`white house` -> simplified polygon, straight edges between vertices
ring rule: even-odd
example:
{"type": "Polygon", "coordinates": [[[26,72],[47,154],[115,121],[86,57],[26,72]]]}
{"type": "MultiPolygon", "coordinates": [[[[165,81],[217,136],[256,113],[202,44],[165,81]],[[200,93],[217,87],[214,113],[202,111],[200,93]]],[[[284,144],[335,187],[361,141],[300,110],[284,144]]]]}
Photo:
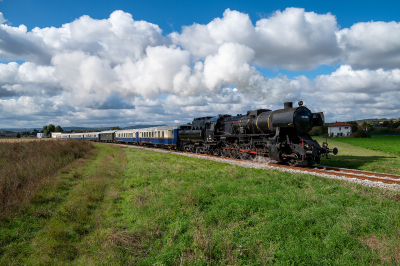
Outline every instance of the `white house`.
{"type": "Polygon", "coordinates": [[[351,129],[352,125],[347,123],[341,122],[337,122],[327,126],[328,128],[328,132],[331,137],[333,133],[334,138],[335,137],[342,137],[349,136],[351,133],[351,129]]]}
{"type": "Polygon", "coordinates": [[[37,133],[37,138],[45,138],[44,133],[37,133]]]}

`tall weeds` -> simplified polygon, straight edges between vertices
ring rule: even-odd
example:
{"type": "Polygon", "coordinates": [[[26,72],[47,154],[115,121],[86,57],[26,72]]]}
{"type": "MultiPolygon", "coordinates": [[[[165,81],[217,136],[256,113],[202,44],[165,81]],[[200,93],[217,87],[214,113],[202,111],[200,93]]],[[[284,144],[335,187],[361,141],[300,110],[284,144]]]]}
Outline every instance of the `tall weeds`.
{"type": "Polygon", "coordinates": [[[4,214],[14,212],[18,210],[34,195],[37,190],[43,183],[45,179],[51,177],[60,168],[83,156],[95,147],[91,142],[76,140],[59,140],[57,141],[39,141],[12,143],[0,143],[0,213],[4,214]]]}

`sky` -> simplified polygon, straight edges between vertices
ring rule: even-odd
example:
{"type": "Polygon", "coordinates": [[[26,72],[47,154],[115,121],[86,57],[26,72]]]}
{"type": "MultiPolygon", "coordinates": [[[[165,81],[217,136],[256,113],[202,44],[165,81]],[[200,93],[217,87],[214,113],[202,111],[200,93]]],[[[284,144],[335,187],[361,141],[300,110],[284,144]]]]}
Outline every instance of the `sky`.
{"type": "Polygon", "coordinates": [[[139,124],[169,124],[186,123],[197,117],[224,114],[244,114],[249,110],[264,108],[273,110],[283,108],[283,102],[291,101],[296,103],[301,100],[314,112],[324,111],[327,122],[358,120],[368,118],[400,118],[400,1],[254,1],[134,1],[74,0],[64,1],[42,0],[0,0],[0,128],[39,127],[50,123],[63,126],[129,126],[139,124]]]}

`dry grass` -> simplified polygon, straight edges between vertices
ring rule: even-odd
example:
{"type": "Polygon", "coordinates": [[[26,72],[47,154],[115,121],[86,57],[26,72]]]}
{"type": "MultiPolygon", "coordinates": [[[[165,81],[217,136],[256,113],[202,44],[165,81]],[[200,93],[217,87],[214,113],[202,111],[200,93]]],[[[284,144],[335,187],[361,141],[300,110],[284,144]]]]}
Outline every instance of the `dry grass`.
{"type": "Polygon", "coordinates": [[[400,261],[399,248],[395,247],[384,238],[382,238],[378,239],[375,235],[371,235],[370,237],[366,238],[360,238],[360,242],[365,245],[366,245],[374,252],[378,255],[382,263],[387,264],[387,263],[395,265],[399,265],[400,261]]]}
{"type": "Polygon", "coordinates": [[[86,141],[74,140],[58,140],[51,141],[46,140],[14,142],[11,143],[5,142],[0,143],[0,213],[12,213],[19,209],[33,197],[35,193],[45,180],[54,175],[58,169],[81,157],[94,148],[93,144],[86,141]]]}

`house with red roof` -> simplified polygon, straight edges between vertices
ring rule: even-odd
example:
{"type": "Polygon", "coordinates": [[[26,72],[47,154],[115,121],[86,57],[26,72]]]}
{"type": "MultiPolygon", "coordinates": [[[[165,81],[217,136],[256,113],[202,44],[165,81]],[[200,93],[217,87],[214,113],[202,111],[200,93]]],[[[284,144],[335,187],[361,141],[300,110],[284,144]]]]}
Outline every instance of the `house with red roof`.
{"type": "Polygon", "coordinates": [[[345,137],[350,135],[351,133],[351,129],[352,125],[347,123],[341,122],[337,122],[327,126],[328,128],[328,132],[330,136],[339,137],[345,137]]]}

